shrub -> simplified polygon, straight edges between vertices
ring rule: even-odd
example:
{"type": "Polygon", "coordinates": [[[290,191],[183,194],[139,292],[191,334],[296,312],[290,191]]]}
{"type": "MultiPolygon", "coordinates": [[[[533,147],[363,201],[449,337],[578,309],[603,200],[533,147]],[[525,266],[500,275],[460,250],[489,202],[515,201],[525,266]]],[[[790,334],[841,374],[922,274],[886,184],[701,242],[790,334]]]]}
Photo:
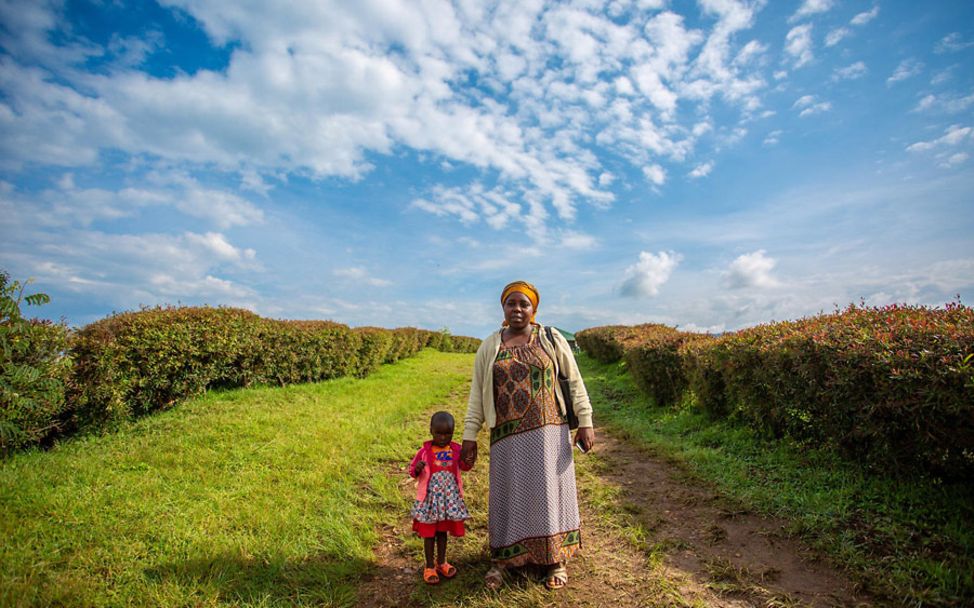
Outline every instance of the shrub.
{"type": "Polygon", "coordinates": [[[675,332],[676,330],[664,325],[651,323],[634,326],[623,326],[619,325],[596,327],[581,331],[576,334],[576,340],[580,347],[588,354],[603,363],[610,363],[621,360],[629,349],[641,343],[645,339],[659,332],[675,332]]]}
{"type": "Polygon", "coordinates": [[[353,330],[357,334],[361,341],[358,354],[358,363],[355,375],[359,377],[366,377],[381,365],[388,355],[393,345],[392,331],[386,329],[370,327],[364,327],[353,330]]]}
{"type": "Polygon", "coordinates": [[[667,407],[678,404],[688,386],[683,346],[688,343],[708,343],[711,338],[707,335],[682,332],[663,326],[655,326],[643,330],[639,341],[627,349],[624,356],[629,371],[637,385],[646,393],[652,397],[658,406],[667,407]]]}
{"type": "Polygon", "coordinates": [[[40,320],[25,319],[20,309],[22,302],[31,307],[49,302],[50,298],[42,293],[22,295],[26,285],[16,281],[10,282],[9,274],[0,270],[0,453],[6,454],[15,449],[40,442],[58,430],[58,421],[66,406],[64,394],[64,380],[69,361],[65,356],[67,329],[63,324],[40,320]]]}
{"type": "Polygon", "coordinates": [[[227,308],[186,308],[157,308],[114,315],[86,326],[77,332],[72,341],[71,350],[75,361],[69,397],[73,410],[73,424],[81,428],[98,427],[170,407],[182,399],[199,394],[211,386],[238,386],[252,379],[254,370],[247,364],[268,351],[258,347],[258,316],[247,311],[227,308]]]}
{"type": "Polygon", "coordinates": [[[721,337],[709,346],[688,348],[685,357],[697,401],[708,411],[734,415],[774,436],[788,435],[801,441],[832,446],[852,458],[889,470],[922,469],[950,477],[974,474],[974,387],[965,368],[965,358],[974,351],[974,310],[954,303],[942,309],[898,305],[876,308],[851,306],[839,312],[800,320],[759,326],[721,337]]]}
{"type": "Polygon", "coordinates": [[[393,330],[371,327],[352,329],[343,324],[327,321],[296,321],[263,319],[248,311],[230,308],[190,307],[160,307],[114,315],[79,329],[70,346],[75,360],[69,397],[73,410],[71,417],[72,429],[96,429],[171,406],[208,389],[263,384],[283,385],[320,381],[343,376],[365,377],[383,363],[415,354],[429,343],[441,350],[477,349],[480,340],[409,328],[393,330]]]}
{"type": "Polygon", "coordinates": [[[660,325],[610,326],[587,329],[577,334],[578,343],[593,357],[607,363],[623,357],[636,383],[660,405],[677,404],[686,388],[692,390],[697,405],[714,417],[734,417],[772,437],[789,436],[797,440],[832,447],[849,457],[873,466],[897,470],[920,469],[951,477],[974,475],[974,379],[971,374],[974,349],[974,310],[952,303],[943,309],[898,305],[876,308],[851,306],[842,311],[799,320],[762,325],[716,338],[684,333],[660,325]]]}

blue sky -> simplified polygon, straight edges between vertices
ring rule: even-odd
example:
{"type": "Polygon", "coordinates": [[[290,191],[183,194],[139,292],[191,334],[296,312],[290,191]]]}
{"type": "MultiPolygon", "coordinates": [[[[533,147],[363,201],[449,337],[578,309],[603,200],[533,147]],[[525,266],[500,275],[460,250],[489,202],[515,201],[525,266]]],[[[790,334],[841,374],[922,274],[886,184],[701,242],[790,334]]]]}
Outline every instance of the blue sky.
{"type": "Polygon", "coordinates": [[[272,318],[328,318],[354,325],[416,326],[482,337],[500,322],[499,290],[514,278],[533,281],[541,290],[540,320],[573,330],[610,323],[662,322],[688,329],[722,331],[827,311],[850,304],[974,302],[974,2],[660,0],[549,2],[416,1],[286,2],[202,0],[63,2],[1,0],[0,10],[0,267],[54,298],[38,312],[76,326],[144,304],[238,305],[272,318]]]}

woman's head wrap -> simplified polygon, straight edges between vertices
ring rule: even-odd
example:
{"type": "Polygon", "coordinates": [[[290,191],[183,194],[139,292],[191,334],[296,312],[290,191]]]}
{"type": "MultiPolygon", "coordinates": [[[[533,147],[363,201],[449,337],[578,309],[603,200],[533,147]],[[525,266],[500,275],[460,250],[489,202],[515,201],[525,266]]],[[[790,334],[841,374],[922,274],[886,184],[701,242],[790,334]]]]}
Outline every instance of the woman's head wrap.
{"type": "Polygon", "coordinates": [[[536,287],[529,283],[524,281],[516,281],[508,284],[503,290],[501,297],[501,304],[503,305],[510,294],[514,292],[519,292],[525,295],[532,303],[534,311],[530,320],[532,323],[536,314],[540,300],[540,296],[536,287]]]}

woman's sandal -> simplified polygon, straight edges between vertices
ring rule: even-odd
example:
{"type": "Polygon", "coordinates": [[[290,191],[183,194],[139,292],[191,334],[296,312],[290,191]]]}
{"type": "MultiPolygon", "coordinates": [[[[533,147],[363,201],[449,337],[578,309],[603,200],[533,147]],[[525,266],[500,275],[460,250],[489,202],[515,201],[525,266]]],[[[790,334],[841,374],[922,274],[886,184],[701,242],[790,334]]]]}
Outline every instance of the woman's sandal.
{"type": "Polygon", "coordinates": [[[567,570],[564,565],[560,564],[559,565],[552,567],[548,572],[545,582],[545,586],[550,590],[555,590],[560,589],[566,586],[568,581],[568,577],[567,570]]]}
{"type": "Polygon", "coordinates": [[[503,585],[504,579],[504,569],[497,566],[492,566],[485,575],[485,584],[488,589],[494,590],[498,589],[503,585]]]}
{"type": "Polygon", "coordinates": [[[423,579],[426,584],[431,585],[439,584],[440,580],[436,568],[424,568],[423,575],[423,579]]]}
{"type": "Polygon", "coordinates": [[[457,573],[457,569],[452,565],[447,562],[443,562],[443,563],[436,566],[436,571],[442,576],[447,579],[453,578],[457,573]]]}

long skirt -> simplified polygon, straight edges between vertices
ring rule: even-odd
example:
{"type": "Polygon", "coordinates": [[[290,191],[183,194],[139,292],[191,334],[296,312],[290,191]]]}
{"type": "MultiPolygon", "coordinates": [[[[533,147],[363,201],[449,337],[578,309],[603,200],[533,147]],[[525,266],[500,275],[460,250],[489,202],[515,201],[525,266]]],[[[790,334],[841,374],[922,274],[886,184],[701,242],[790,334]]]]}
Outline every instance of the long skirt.
{"type": "Polygon", "coordinates": [[[492,560],[511,567],[533,564],[547,565],[568,562],[580,545],[580,520],[577,500],[575,474],[568,424],[555,425],[549,424],[521,433],[513,434],[493,444],[490,453],[489,531],[492,560]]]}

